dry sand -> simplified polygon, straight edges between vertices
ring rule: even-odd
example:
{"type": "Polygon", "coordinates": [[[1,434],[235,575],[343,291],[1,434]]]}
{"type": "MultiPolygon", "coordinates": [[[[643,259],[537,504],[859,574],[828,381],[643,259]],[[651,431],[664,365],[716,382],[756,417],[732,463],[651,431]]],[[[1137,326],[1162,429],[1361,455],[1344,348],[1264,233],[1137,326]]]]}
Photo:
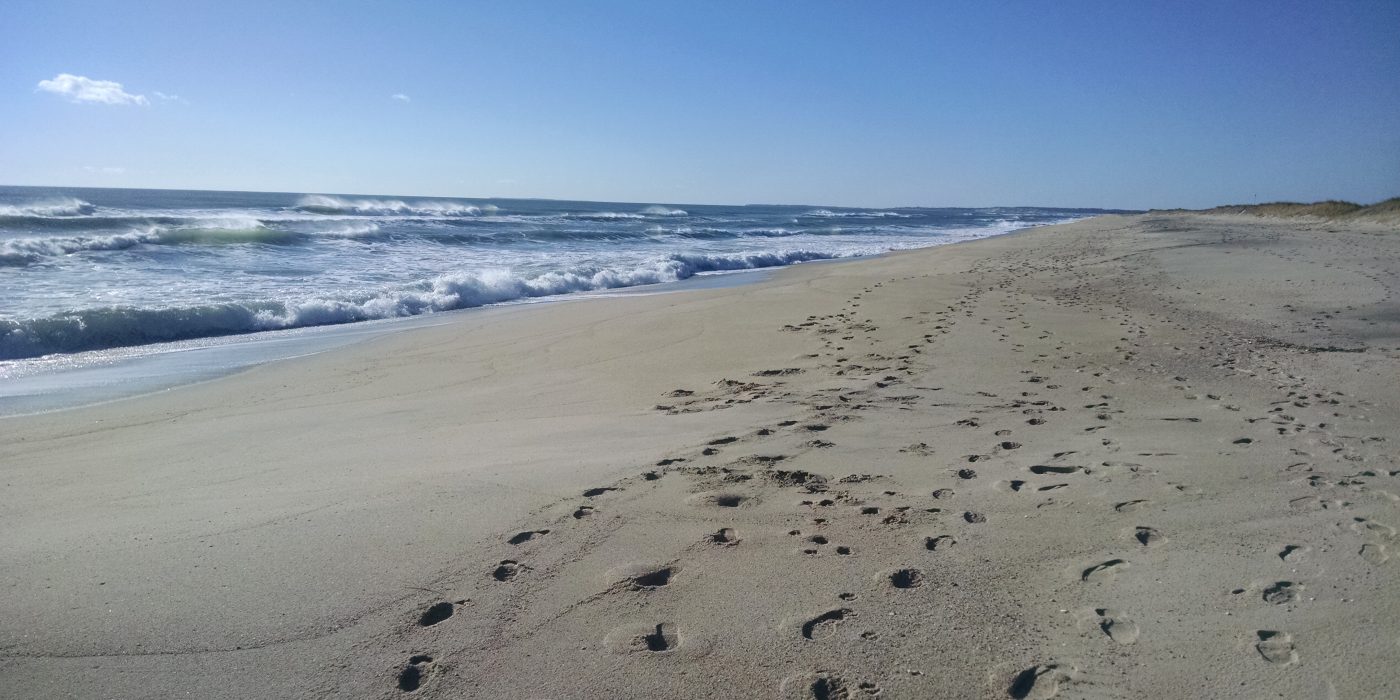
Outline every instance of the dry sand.
{"type": "Polygon", "coordinates": [[[280,697],[483,698],[1400,697],[1400,434],[1400,239],[1393,227],[1154,213],[1113,217],[856,263],[800,266],[748,287],[498,309],[208,383],[93,408],[0,421],[0,696],[17,698],[280,697]]]}

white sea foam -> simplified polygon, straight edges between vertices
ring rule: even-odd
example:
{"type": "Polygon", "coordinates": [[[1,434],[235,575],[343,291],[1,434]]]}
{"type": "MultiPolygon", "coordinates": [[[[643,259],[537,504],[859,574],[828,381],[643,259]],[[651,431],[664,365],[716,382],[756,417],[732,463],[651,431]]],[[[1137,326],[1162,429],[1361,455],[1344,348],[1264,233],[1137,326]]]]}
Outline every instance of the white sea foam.
{"type": "Polygon", "coordinates": [[[635,220],[647,218],[645,214],[640,213],[618,212],[605,212],[574,212],[565,214],[565,216],[570,218],[608,221],[619,220],[635,220]]]}
{"type": "Polygon", "coordinates": [[[818,209],[803,213],[801,216],[813,218],[910,218],[910,215],[897,212],[876,210],[866,211],[836,211],[825,209],[818,209]]]}
{"type": "Polygon", "coordinates": [[[504,269],[444,274],[413,287],[359,298],[320,298],[274,302],[228,303],[153,309],[113,307],[73,311],[46,318],[21,321],[0,320],[0,360],[212,336],[409,316],[556,295],[678,281],[705,272],[756,269],[841,256],[829,253],[797,250],[743,255],[667,255],[629,269],[578,267],[526,276],[504,269]]]}
{"type": "Polygon", "coordinates": [[[16,205],[0,205],[0,218],[7,217],[74,217],[92,214],[97,208],[93,205],[80,199],[68,197],[51,199],[16,205]]]}
{"type": "Polygon", "coordinates": [[[379,216],[391,215],[410,216],[459,217],[480,215],[484,210],[493,213],[499,209],[493,205],[482,207],[447,201],[417,201],[411,203],[395,199],[350,199],[327,195],[305,195],[297,202],[297,208],[307,212],[327,214],[349,214],[379,216]]]}
{"type": "Polygon", "coordinates": [[[338,223],[314,231],[316,235],[334,238],[363,239],[377,236],[381,230],[379,225],[373,222],[363,221],[336,222],[338,223]]]}
{"type": "Polygon", "coordinates": [[[666,216],[681,217],[688,216],[688,211],[657,205],[652,205],[644,208],[640,211],[641,214],[649,216],[666,216]]]}

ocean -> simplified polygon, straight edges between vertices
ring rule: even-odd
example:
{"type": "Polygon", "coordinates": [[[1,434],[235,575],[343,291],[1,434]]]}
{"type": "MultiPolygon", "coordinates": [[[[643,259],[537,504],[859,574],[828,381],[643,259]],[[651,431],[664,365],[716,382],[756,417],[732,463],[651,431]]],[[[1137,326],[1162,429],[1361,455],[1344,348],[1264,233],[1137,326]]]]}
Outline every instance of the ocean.
{"type": "Polygon", "coordinates": [[[742,206],[242,192],[0,187],[0,379],[8,362],[162,343],[415,316],[489,305],[563,297],[583,292],[672,283],[696,276],[861,256],[967,240],[1104,213],[1097,209],[997,208],[905,208],[879,209],[775,205],[742,206]]]}

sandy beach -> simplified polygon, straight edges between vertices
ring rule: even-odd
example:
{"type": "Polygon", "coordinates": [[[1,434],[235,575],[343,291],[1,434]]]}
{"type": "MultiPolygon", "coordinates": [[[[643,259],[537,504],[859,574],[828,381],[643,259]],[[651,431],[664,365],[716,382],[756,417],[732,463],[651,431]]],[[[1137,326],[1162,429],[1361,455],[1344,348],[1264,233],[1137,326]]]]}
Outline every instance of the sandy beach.
{"type": "Polygon", "coordinates": [[[460,319],[157,394],[83,409],[0,420],[0,696],[18,698],[533,698],[1400,697],[1400,298],[1400,231],[1394,223],[1152,212],[1113,216],[856,262],[796,266],[744,287],[494,308],[460,314],[460,319]]]}

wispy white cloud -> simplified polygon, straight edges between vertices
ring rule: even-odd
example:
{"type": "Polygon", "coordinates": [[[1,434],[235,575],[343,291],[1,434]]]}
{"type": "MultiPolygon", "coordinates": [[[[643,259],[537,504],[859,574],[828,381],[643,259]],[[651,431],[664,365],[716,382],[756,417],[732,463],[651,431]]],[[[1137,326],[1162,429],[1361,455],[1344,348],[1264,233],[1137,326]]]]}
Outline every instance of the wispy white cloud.
{"type": "Polygon", "coordinates": [[[411,98],[407,95],[402,93],[396,93],[390,96],[392,100],[406,102],[411,102],[411,98]]]}
{"type": "Polygon", "coordinates": [[[75,103],[90,103],[116,105],[146,105],[150,102],[145,96],[126,92],[121,84],[113,81],[95,80],[82,76],[62,73],[50,80],[43,80],[38,83],[36,90],[57,94],[75,103]]]}
{"type": "Polygon", "coordinates": [[[159,91],[153,91],[152,94],[158,99],[165,102],[173,102],[188,103],[188,101],[177,95],[164,93],[159,91]]]}

